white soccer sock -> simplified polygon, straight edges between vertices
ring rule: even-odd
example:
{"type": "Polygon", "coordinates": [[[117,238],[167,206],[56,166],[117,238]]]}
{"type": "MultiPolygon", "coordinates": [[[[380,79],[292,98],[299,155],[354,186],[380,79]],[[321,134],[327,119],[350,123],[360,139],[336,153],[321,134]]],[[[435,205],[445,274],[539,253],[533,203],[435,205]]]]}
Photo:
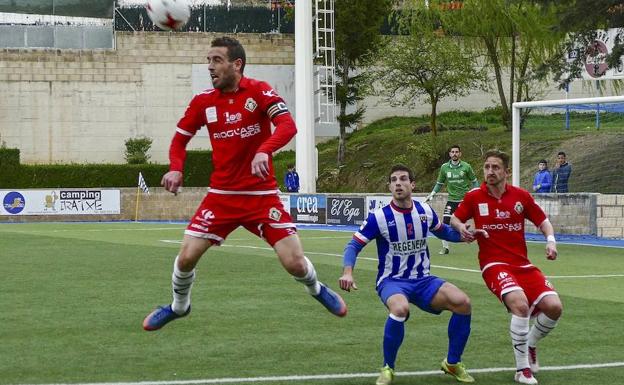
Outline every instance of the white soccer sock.
{"type": "Polygon", "coordinates": [[[320,284],[317,278],[317,275],[314,266],[308,258],[304,256],[306,264],[306,274],[302,277],[295,277],[295,280],[304,284],[306,289],[310,295],[318,295],[320,291],[320,284]]]}
{"type": "Polygon", "coordinates": [[[557,324],[558,320],[553,320],[551,319],[543,313],[540,313],[536,318],[534,323],[531,328],[528,337],[528,345],[531,347],[536,347],[538,341],[543,338],[547,335],[554,329],[557,324]]]}
{"type": "Polygon", "coordinates": [[[442,240],[442,247],[448,249],[449,249],[449,242],[445,240],[442,240]]]}
{"type": "Polygon", "coordinates": [[[519,370],[530,367],[528,357],[528,349],[527,345],[529,330],[529,317],[520,317],[512,314],[510,325],[510,332],[516,363],[517,370],[519,370]]]}
{"type": "Polygon", "coordinates": [[[171,306],[173,311],[179,314],[184,314],[190,305],[190,297],[192,285],[195,277],[195,269],[189,272],[184,272],[179,269],[177,263],[179,256],[177,256],[174,262],[174,265],[172,277],[173,301],[171,306]]]}

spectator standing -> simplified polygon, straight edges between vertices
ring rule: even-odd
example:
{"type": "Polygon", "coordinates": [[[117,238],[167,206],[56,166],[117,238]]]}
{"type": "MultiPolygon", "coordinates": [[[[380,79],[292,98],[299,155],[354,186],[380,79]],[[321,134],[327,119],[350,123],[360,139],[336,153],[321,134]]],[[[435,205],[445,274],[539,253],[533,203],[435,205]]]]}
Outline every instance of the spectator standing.
{"type": "Polygon", "coordinates": [[[538,162],[538,170],[535,175],[533,185],[533,191],[537,193],[549,193],[551,189],[552,182],[552,178],[547,166],[547,161],[543,159],[538,162]]]}
{"type": "Polygon", "coordinates": [[[299,180],[299,176],[295,169],[295,167],[293,164],[289,164],[287,173],[285,175],[284,179],[284,183],[288,192],[298,192],[300,187],[299,180]]]}
{"type": "Polygon", "coordinates": [[[552,185],[551,192],[558,193],[568,193],[568,183],[570,175],[572,170],[571,165],[567,161],[566,152],[560,151],[557,156],[557,165],[554,169],[552,173],[552,185]]]}

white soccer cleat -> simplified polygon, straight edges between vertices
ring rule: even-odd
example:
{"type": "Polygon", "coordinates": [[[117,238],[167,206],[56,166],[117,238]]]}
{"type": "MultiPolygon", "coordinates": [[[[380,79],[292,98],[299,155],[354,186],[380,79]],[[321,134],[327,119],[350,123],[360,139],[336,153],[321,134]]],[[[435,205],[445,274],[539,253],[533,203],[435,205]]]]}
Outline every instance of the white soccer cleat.
{"type": "Polygon", "coordinates": [[[526,368],[516,372],[514,378],[515,382],[523,384],[529,384],[533,385],[538,384],[537,380],[533,375],[530,368],[526,368]]]}
{"type": "Polygon", "coordinates": [[[534,373],[538,373],[539,369],[539,364],[537,356],[537,351],[536,347],[530,347],[529,345],[528,349],[529,359],[530,368],[533,374],[534,373]]]}

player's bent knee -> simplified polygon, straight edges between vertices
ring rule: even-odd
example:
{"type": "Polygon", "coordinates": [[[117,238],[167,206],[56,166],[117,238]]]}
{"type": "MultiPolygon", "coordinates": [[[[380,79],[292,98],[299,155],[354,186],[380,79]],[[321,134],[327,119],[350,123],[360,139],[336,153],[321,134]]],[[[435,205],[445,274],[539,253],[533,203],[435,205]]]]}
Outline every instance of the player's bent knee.
{"type": "Polygon", "coordinates": [[[397,308],[391,311],[392,314],[398,317],[407,318],[409,314],[409,307],[404,307],[406,308],[401,307],[399,308],[397,308]]]}
{"type": "Polygon", "coordinates": [[[292,258],[285,259],[283,265],[288,273],[294,276],[301,277],[307,274],[307,265],[303,255],[299,256],[296,256],[292,258]]]}
{"type": "Polygon", "coordinates": [[[458,296],[458,301],[455,305],[454,303],[455,308],[454,312],[462,314],[470,314],[471,312],[471,301],[469,297],[464,293],[462,293],[463,295],[459,297],[458,296]]]}

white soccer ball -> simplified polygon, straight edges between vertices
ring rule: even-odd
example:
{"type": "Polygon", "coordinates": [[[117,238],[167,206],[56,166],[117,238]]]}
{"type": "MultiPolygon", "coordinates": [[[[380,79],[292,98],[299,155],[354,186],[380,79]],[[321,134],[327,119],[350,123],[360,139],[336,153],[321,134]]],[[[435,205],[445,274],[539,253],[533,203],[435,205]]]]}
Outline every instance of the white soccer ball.
{"type": "Polygon", "coordinates": [[[190,6],[188,0],[149,0],[146,7],[148,15],[155,25],[164,30],[175,30],[180,28],[187,23],[190,16],[190,6]]]}

